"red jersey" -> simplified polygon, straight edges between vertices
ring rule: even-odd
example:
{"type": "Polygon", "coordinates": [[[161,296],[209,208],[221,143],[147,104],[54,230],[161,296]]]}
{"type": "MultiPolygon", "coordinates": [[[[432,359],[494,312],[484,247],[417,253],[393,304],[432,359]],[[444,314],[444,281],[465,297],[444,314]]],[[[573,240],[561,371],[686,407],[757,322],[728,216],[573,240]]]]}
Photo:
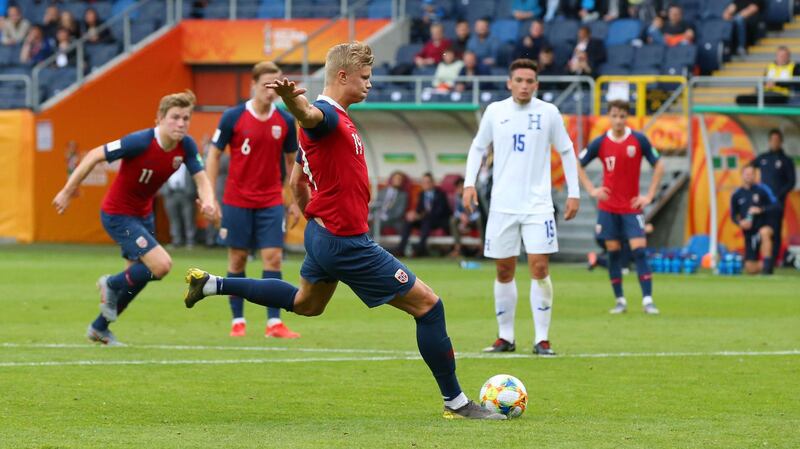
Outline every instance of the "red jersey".
{"type": "Polygon", "coordinates": [[[226,146],[230,146],[230,164],[223,197],[223,204],[244,208],[265,208],[283,204],[282,190],[285,173],[284,154],[297,152],[297,137],[294,118],[288,113],[272,106],[266,119],[262,121],[257,118],[251,101],[230,109],[224,112],[212,141],[218,149],[224,151],[226,146]]]}
{"type": "Polygon", "coordinates": [[[100,210],[108,214],[146,217],[152,213],[153,199],[160,188],[184,162],[192,176],[203,169],[203,164],[198,154],[197,147],[192,138],[186,135],[171,151],[165,151],[158,141],[156,128],[142,130],[128,135],[119,140],[104,145],[105,159],[110,163],[118,159],[122,159],[118,175],[105,196],[100,210]]]}
{"type": "Polygon", "coordinates": [[[641,210],[635,209],[631,206],[632,200],[640,195],[639,184],[642,156],[654,167],[660,156],[658,151],[653,148],[646,136],[626,128],[624,136],[621,140],[614,140],[610,131],[592,141],[589,145],[580,155],[580,162],[584,167],[595,158],[599,158],[603,165],[603,185],[609,189],[610,193],[606,200],[598,202],[598,209],[611,213],[622,214],[641,213],[641,210]]]}
{"type": "Polygon", "coordinates": [[[304,211],[307,219],[320,218],[329,232],[341,236],[351,236],[368,232],[368,206],[370,199],[370,186],[367,166],[364,154],[364,146],[355,126],[343,108],[331,98],[320,95],[314,105],[323,112],[324,118],[314,129],[301,128],[299,135],[300,150],[296,161],[302,165],[311,189],[311,199],[304,211]]]}

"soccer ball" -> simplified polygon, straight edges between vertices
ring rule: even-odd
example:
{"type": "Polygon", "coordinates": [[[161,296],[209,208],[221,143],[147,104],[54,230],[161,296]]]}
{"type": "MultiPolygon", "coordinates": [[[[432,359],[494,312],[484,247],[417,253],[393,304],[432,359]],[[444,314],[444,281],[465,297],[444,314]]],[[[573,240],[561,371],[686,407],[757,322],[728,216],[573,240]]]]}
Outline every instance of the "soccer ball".
{"type": "Polygon", "coordinates": [[[487,380],[481,389],[479,396],[481,405],[487,409],[495,412],[504,414],[511,418],[519,417],[526,410],[528,398],[527,392],[523,384],[520,380],[513,376],[505,374],[500,374],[494,376],[487,380]]]}

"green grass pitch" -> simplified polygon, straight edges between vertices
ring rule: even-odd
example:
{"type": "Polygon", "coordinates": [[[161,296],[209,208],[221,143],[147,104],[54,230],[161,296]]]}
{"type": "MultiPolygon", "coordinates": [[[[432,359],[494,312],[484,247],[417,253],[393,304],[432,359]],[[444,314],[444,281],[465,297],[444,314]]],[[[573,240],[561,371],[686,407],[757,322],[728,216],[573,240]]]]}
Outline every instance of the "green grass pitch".
{"type": "MultiPolygon", "coordinates": [[[[260,307],[247,303],[248,336],[237,340],[229,338],[229,312],[226,298],[210,298],[189,311],[182,306],[183,272],[192,264],[219,273],[226,269],[224,251],[175,251],[173,272],[164,280],[150,284],[112,328],[126,348],[102,348],[84,341],[85,328],[98,312],[94,282],[100,274],[118,271],[123,265],[114,246],[33,245],[0,247],[0,448],[655,448],[796,448],[800,446],[800,282],[797,271],[781,270],[773,278],[655,275],[655,299],[663,315],[645,317],[638,308],[639,289],[633,274],[624,277],[631,310],[625,316],[610,316],[611,295],[605,271],[588,272],[577,264],[552,267],[555,297],[551,340],[560,357],[544,359],[530,355],[533,330],[525,269],[518,274],[517,351],[512,357],[485,357],[478,352],[496,337],[492,295],[493,265],[484,262],[479,270],[464,270],[450,260],[409,260],[410,267],[445,299],[449,332],[459,356],[458,372],[462,388],[474,398],[485,379],[500,372],[515,375],[525,383],[530,396],[529,409],[521,418],[507,422],[443,421],[438,388],[416,352],[414,320],[390,306],[369,310],[342,284],[324,315],[314,318],[283,315],[291,328],[304,334],[297,342],[264,339],[265,312],[260,307]]],[[[284,266],[284,278],[297,282],[301,259],[292,255],[284,266]]],[[[253,264],[249,274],[260,273],[260,266],[253,264]]]]}

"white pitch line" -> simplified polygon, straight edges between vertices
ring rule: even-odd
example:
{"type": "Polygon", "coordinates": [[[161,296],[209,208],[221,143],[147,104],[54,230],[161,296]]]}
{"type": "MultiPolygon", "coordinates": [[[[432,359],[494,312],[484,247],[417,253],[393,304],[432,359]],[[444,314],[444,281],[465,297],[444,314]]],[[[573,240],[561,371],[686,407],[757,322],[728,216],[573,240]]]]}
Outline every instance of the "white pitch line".
{"type": "MultiPolygon", "coordinates": [[[[201,350],[230,351],[280,352],[323,353],[352,353],[375,354],[414,355],[419,353],[415,351],[385,350],[375,349],[357,349],[335,348],[302,348],[280,347],[258,346],[224,346],[188,345],[149,345],[128,344],[114,349],[124,349],[128,348],[137,349],[148,349],[188,351],[201,350]]],[[[29,344],[21,343],[0,343],[0,348],[30,348],[53,349],[93,349],[99,347],[99,344],[53,343],[33,343],[29,344]]]]}
{"type": "MultiPolygon", "coordinates": [[[[266,359],[262,358],[254,359],[231,359],[209,360],[204,359],[190,360],[172,360],[168,359],[156,360],[85,360],[30,362],[0,362],[0,367],[86,366],[132,365],[220,365],[243,364],[298,363],[373,361],[400,361],[419,360],[420,356],[414,356],[339,357],[287,358],[266,359]]],[[[791,356],[800,355],[800,350],[785,350],[783,351],[738,351],[692,352],[612,353],[578,354],[566,354],[555,357],[536,357],[531,355],[511,354],[457,353],[457,359],[552,359],[597,358],[644,358],[716,356],[725,357],[780,356],[791,356]]]]}

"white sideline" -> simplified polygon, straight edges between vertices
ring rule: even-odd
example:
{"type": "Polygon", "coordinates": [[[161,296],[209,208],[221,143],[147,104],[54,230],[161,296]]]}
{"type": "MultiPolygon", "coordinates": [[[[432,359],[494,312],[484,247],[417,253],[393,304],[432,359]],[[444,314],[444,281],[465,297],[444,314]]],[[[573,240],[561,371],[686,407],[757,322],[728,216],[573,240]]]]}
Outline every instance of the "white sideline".
{"type": "MultiPolygon", "coordinates": [[[[289,358],[221,359],[217,360],[199,359],[102,360],[81,360],[30,362],[0,362],[0,367],[90,366],[135,365],[219,365],[242,364],[299,363],[369,361],[396,361],[417,360],[421,358],[415,352],[368,350],[291,348],[248,347],[143,345],[108,349],[115,350],[130,348],[185,349],[254,350],[269,350],[334,353],[350,352],[371,353],[389,353],[394,355],[363,357],[325,357],[289,358]]],[[[775,351],[720,351],[698,352],[654,352],[638,353],[632,352],[604,353],[563,354],[556,357],[540,358],[526,354],[457,353],[457,359],[530,359],[547,360],[593,358],[649,358],[672,357],[715,357],[792,356],[800,355],[800,349],[775,351]]],[[[56,348],[61,349],[95,347],[93,345],[77,344],[29,344],[1,343],[0,347],[11,348],[56,348]]]]}

